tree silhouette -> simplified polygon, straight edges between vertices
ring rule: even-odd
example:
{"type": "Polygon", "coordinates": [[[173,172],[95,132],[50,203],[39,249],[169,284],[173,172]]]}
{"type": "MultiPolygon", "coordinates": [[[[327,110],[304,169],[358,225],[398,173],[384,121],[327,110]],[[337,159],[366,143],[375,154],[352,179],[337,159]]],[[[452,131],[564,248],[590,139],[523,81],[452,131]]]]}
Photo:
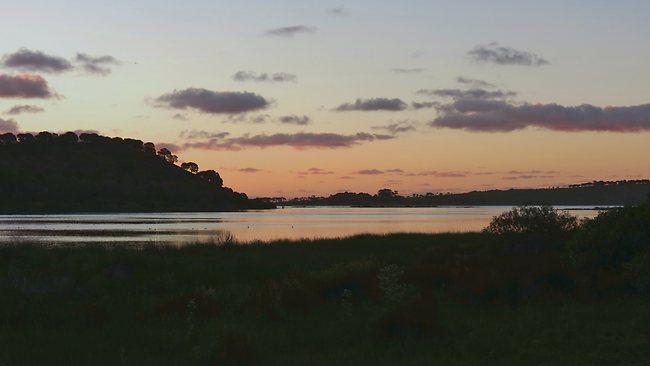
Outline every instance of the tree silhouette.
{"type": "Polygon", "coordinates": [[[265,201],[248,199],[246,195],[223,186],[223,181],[216,171],[210,170],[198,173],[198,164],[188,161],[180,167],[174,164],[179,158],[163,147],[157,155],[154,143],[144,143],[140,140],[117,137],[112,138],[92,133],[84,133],[79,136],[71,131],[59,135],[43,131],[35,136],[25,133],[16,136],[10,133],[0,134],[0,214],[15,213],[93,212],[145,212],[234,210],[248,208],[270,208],[275,206],[265,201]],[[187,174],[187,170],[198,174],[187,174]]]}
{"type": "Polygon", "coordinates": [[[37,142],[44,143],[48,143],[53,141],[58,135],[54,133],[46,132],[45,131],[37,134],[35,138],[37,142]]]}
{"type": "Polygon", "coordinates": [[[207,171],[202,171],[196,174],[198,176],[207,181],[215,184],[219,187],[223,187],[223,181],[219,174],[216,171],[212,170],[205,170],[207,171]]]}
{"type": "Polygon", "coordinates": [[[148,142],[143,144],[143,151],[147,154],[152,155],[156,155],[156,149],[155,144],[152,143],[152,142],[148,142]]]}
{"type": "Polygon", "coordinates": [[[199,170],[199,165],[193,162],[185,162],[180,165],[182,169],[183,169],[196,174],[199,170]]]}
{"type": "Polygon", "coordinates": [[[178,157],[177,156],[172,154],[170,150],[166,148],[163,148],[158,151],[158,155],[165,159],[168,163],[174,164],[178,161],[178,157]]]}
{"type": "Polygon", "coordinates": [[[32,134],[28,133],[22,133],[17,135],[19,143],[30,143],[35,141],[35,137],[32,134]]]}
{"type": "Polygon", "coordinates": [[[11,133],[0,134],[0,144],[9,144],[16,143],[17,141],[17,139],[15,135],[11,133]]]}
{"type": "Polygon", "coordinates": [[[72,144],[73,143],[77,143],[79,139],[78,140],[78,136],[75,133],[71,132],[67,132],[62,135],[58,136],[56,140],[59,142],[64,143],[72,144]]]}

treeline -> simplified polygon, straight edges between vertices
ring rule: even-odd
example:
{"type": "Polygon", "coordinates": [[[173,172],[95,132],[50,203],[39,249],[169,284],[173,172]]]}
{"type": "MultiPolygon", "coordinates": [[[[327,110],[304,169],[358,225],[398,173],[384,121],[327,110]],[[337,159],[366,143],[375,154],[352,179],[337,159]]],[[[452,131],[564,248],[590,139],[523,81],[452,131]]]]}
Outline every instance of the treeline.
{"type": "Polygon", "coordinates": [[[244,194],[223,186],[223,180],[215,170],[200,171],[198,164],[189,161],[176,166],[179,158],[166,148],[157,149],[154,143],[133,139],[116,137],[112,138],[92,133],[77,134],[72,132],[61,134],[42,132],[35,135],[26,133],[16,135],[9,133],[0,135],[0,213],[104,212],[204,211],[233,210],[249,208],[264,208],[273,206],[263,201],[251,200],[244,194]]]}
{"type": "Polygon", "coordinates": [[[325,197],[312,196],[287,200],[280,198],[275,198],[271,201],[279,205],[294,206],[345,206],[368,207],[423,207],[446,206],[499,205],[509,206],[530,205],[578,205],[601,206],[632,205],[643,203],[650,193],[650,180],[630,180],[628,181],[602,182],[595,182],[563,187],[536,189],[519,189],[476,191],[464,193],[429,193],[404,196],[395,191],[388,189],[381,189],[375,194],[347,192],[338,193],[325,197]]]}

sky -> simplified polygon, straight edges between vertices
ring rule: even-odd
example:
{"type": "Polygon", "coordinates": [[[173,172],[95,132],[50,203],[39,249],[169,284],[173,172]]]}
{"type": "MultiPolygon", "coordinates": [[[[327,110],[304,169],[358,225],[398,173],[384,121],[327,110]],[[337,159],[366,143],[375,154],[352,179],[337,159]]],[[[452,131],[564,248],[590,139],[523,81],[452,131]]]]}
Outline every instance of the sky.
{"type": "Polygon", "coordinates": [[[257,1],[98,1],[26,0],[2,3],[0,27],[0,132],[95,131],[105,135],[136,138],[169,147],[181,160],[219,171],[226,185],[252,196],[304,196],[390,188],[405,194],[566,185],[597,180],[650,178],[650,46],[649,2],[628,0],[500,1],[257,1]]]}

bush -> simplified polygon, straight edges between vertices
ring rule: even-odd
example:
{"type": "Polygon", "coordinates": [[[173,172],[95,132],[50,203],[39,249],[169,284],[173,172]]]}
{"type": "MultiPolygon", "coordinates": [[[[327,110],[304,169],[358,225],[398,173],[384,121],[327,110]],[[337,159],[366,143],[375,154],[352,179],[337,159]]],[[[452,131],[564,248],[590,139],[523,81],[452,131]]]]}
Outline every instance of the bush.
{"type": "Polygon", "coordinates": [[[421,338],[435,336],[442,336],[445,332],[441,325],[438,313],[438,305],[434,298],[428,297],[419,297],[400,305],[385,314],[379,319],[378,326],[379,335],[385,338],[391,338],[408,337],[421,338]]]}
{"type": "Polygon", "coordinates": [[[218,339],[216,347],[216,355],[215,364],[240,364],[250,358],[253,353],[253,349],[250,338],[245,334],[232,330],[228,330],[218,339]]]}
{"type": "Polygon", "coordinates": [[[415,285],[425,293],[443,293],[455,301],[472,304],[506,304],[514,306],[534,300],[545,300],[571,296],[575,289],[575,279],[570,267],[561,260],[561,252],[557,251],[538,252],[534,254],[522,252],[513,253],[505,249],[467,255],[460,253],[452,253],[436,258],[426,258],[421,262],[409,268],[404,277],[407,283],[415,285]]]}
{"type": "Polygon", "coordinates": [[[641,292],[650,293],[650,250],[636,257],[626,265],[626,267],[630,274],[632,279],[632,283],[635,288],[641,292]]]}
{"type": "Polygon", "coordinates": [[[583,223],[573,239],[568,245],[569,257],[581,268],[601,268],[617,270],[623,268],[626,264],[650,249],[650,203],[640,206],[614,209],[602,212],[595,218],[583,223]]]}
{"type": "Polygon", "coordinates": [[[305,314],[315,309],[321,302],[310,281],[306,278],[304,274],[291,274],[278,279],[268,279],[255,293],[251,300],[256,313],[260,317],[266,317],[271,319],[278,320],[288,314],[299,312],[305,314]]]}
{"type": "Polygon", "coordinates": [[[577,218],[563,211],[555,209],[549,206],[521,206],[513,209],[498,216],[494,217],[489,225],[484,231],[485,232],[497,235],[526,234],[531,234],[542,235],[546,237],[565,237],[572,232],[578,227],[578,222],[577,218]]]}
{"type": "Polygon", "coordinates": [[[348,292],[352,298],[357,299],[377,298],[380,294],[378,277],[379,267],[378,263],[372,260],[361,259],[349,262],[342,263],[313,274],[311,277],[312,285],[317,292],[325,301],[332,300],[339,301],[344,292],[348,292]]]}

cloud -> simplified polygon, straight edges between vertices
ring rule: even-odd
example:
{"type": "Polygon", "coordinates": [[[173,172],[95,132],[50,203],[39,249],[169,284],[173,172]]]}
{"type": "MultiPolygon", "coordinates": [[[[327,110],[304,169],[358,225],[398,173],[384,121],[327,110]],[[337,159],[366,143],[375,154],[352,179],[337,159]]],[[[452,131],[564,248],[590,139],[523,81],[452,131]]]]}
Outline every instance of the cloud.
{"type": "Polygon", "coordinates": [[[469,85],[474,88],[492,88],[496,87],[496,85],[482,80],[469,78],[466,78],[462,76],[456,77],[456,81],[461,84],[469,85]]]}
{"type": "Polygon", "coordinates": [[[0,118],[0,133],[11,133],[15,134],[19,132],[19,127],[17,123],[13,120],[9,119],[10,120],[5,120],[0,118]]]}
{"type": "Polygon", "coordinates": [[[157,149],[161,149],[165,148],[169,150],[173,153],[173,152],[177,152],[183,150],[183,148],[177,144],[165,142],[159,142],[161,143],[156,143],[156,145],[157,149]]]}
{"type": "Polygon", "coordinates": [[[77,130],[68,131],[70,130],[56,132],[62,134],[66,132],[72,132],[78,135],[85,134],[100,134],[100,132],[96,130],[86,129],[75,129],[77,130]]]}
{"type": "Polygon", "coordinates": [[[313,168],[310,168],[305,171],[299,171],[298,174],[301,175],[330,175],[334,174],[334,172],[315,167],[311,167],[313,168]]]}
{"type": "Polygon", "coordinates": [[[122,63],[112,56],[107,55],[101,56],[91,56],[87,54],[83,53],[77,53],[75,61],[81,64],[82,69],[88,73],[102,76],[106,76],[112,72],[111,68],[109,66],[119,65],[122,63]]]}
{"type": "Polygon", "coordinates": [[[396,173],[400,174],[404,173],[404,170],[403,169],[395,168],[394,169],[390,169],[386,170],[386,172],[391,173],[396,173]]]}
{"type": "Polygon", "coordinates": [[[184,110],[189,108],[197,110],[201,112],[212,114],[236,114],[249,112],[263,109],[269,106],[269,102],[264,97],[250,92],[218,92],[200,88],[190,88],[182,90],[176,90],[170,93],[165,94],[155,99],[159,106],[184,110]]]}
{"type": "Polygon", "coordinates": [[[26,71],[36,72],[57,73],[68,71],[73,69],[73,65],[67,60],[60,57],[48,55],[39,51],[33,51],[23,48],[14,53],[8,54],[3,57],[2,64],[4,67],[26,71]]]}
{"type": "Polygon", "coordinates": [[[28,74],[24,74],[13,76],[5,74],[0,74],[0,98],[40,98],[44,99],[51,98],[56,96],[50,89],[46,80],[38,75],[28,74]]]}
{"type": "Polygon", "coordinates": [[[492,91],[478,88],[466,90],[456,89],[421,89],[415,92],[416,94],[425,95],[433,97],[453,98],[458,99],[464,98],[485,99],[501,99],[509,97],[513,97],[517,95],[517,92],[506,90],[496,90],[492,91]]]}
{"type": "Polygon", "coordinates": [[[540,179],[552,179],[556,177],[552,175],[531,175],[521,174],[523,175],[512,176],[502,177],[502,179],[507,180],[521,180],[540,179]]]}
{"type": "Polygon", "coordinates": [[[374,130],[384,130],[394,135],[400,133],[402,133],[416,130],[415,123],[408,121],[399,121],[401,122],[391,123],[387,125],[380,126],[376,126],[370,127],[374,130]]]}
{"type": "Polygon", "coordinates": [[[387,98],[372,98],[370,99],[357,99],[355,102],[342,104],[335,108],[334,110],[339,112],[344,111],[401,111],[407,109],[408,105],[400,99],[396,98],[391,99],[387,98]]]}
{"type": "Polygon", "coordinates": [[[172,116],[173,119],[183,121],[187,121],[188,119],[188,117],[187,116],[183,114],[177,113],[172,116]]]}
{"type": "Polygon", "coordinates": [[[74,59],[74,63],[64,58],[46,54],[40,51],[34,51],[23,48],[14,53],[5,55],[2,60],[1,64],[5,67],[25,71],[51,73],[59,73],[71,71],[78,67],[88,73],[105,76],[111,72],[110,66],[118,65],[122,63],[112,56],[107,55],[101,56],[93,56],[83,53],[78,53],[74,59]]]}
{"type": "Polygon", "coordinates": [[[415,110],[433,108],[439,107],[441,103],[435,102],[412,102],[411,104],[411,108],[415,110]]]}
{"type": "Polygon", "coordinates": [[[257,124],[263,124],[268,122],[271,117],[270,115],[266,114],[251,115],[245,114],[241,114],[237,115],[230,115],[222,122],[231,123],[257,124]]]}
{"type": "Polygon", "coordinates": [[[24,113],[40,113],[45,111],[45,109],[38,106],[30,105],[16,105],[6,111],[5,114],[12,115],[18,115],[24,113]]]}
{"type": "Polygon", "coordinates": [[[230,134],[227,132],[210,132],[202,130],[185,130],[180,133],[180,137],[186,139],[221,139],[226,137],[230,134]]]}
{"type": "Polygon", "coordinates": [[[350,15],[350,14],[347,10],[342,7],[335,7],[337,8],[332,8],[327,10],[327,14],[334,16],[345,17],[350,15]]]}
{"type": "Polygon", "coordinates": [[[424,72],[427,70],[424,68],[393,68],[392,71],[397,74],[415,74],[424,72]]]}
{"type": "Polygon", "coordinates": [[[287,124],[302,125],[306,125],[310,123],[310,119],[309,117],[305,115],[301,116],[293,115],[285,115],[287,116],[282,116],[278,118],[279,123],[287,124]]]}
{"type": "Polygon", "coordinates": [[[365,133],[359,133],[347,135],[334,133],[314,133],[301,132],[290,134],[285,133],[250,135],[247,134],[239,137],[217,138],[210,139],[206,141],[186,143],[184,147],[188,149],[227,150],[239,150],[251,147],[264,148],[270,147],[287,146],[297,149],[321,148],[322,149],[351,147],[362,143],[376,141],[393,139],[395,136],[365,133]]]}
{"type": "Polygon", "coordinates": [[[337,179],[349,180],[354,179],[353,177],[349,176],[342,176],[337,179]]]}
{"type": "Polygon", "coordinates": [[[266,73],[258,73],[251,71],[239,71],[232,76],[233,80],[243,82],[247,81],[264,82],[293,82],[297,80],[297,76],[293,74],[283,72],[270,74],[266,73]]]}
{"type": "Polygon", "coordinates": [[[424,172],[412,173],[407,173],[403,175],[408,176],[431,176],[441,178],[458,178],[465,177],[469,174],[467,172],[445,171],[422,171],[424,172]]]}
{"type": "Polygon", "coordinates": [[[355,172],[355,174],[366,175],[380,175],[385,173],[381,170],[375,169],[366,169],[355,172]]]}
{"type": "Polygon", "coordinates": [[[524,175],[529,174],[527,175],[536,174],[541,174],[554,175],[560,173],[557,171],[551,170],[547,171],[537,170],[530,170],[524,171],[514,170],[510,170],[512,171],[505,172],[505,174],[518,175],[524,175]]]}
{"type": "Polygon", "coordinates": [[[247,124],[263,124],[269,122],[275,122],[284,124],[305,125],[310,124],[310,118],[306,116],[288,115],[275,118],[270,115],[266,114],[251,115],[247,114],[240,114],[236,115],[231,115],[227,116],[224,122],[230,123],[247,124]]]}
{"type": "Polygon", "coordinates": [[[551,63],[539,55],[530,52],[518,50],[509,47],[501,46],[498,43],[494,42],[487,45],[481,45],[477,46],[468,52],[468,56],[473,60],[477,62],[490,63],[501,65],[540,66],[551,63]]]}
{"type": "Polygon", "coordinates": [[[247,167],[245,168],[241,168],[236,170],[243,173],[253,174],[254,173],[262,172],[263,170],[251,167],[247,167]]]}
{"type": "Polygon", "coordinates": [[[292,38],[298,34],[302,34],[315,33],[317,29],[313,27],[302,25],[297,25],[295,26],[291,26],[276,28],[268,30],[265,34],[269,36],[275,36],[279,37],[292,38]]]}
{"type": "Polygon", "coordinates": [[[632,106],[608,107],[600,107],[588,104],[576,106],[564,106],[557,104],[515,104],[504,101],[486,100],[469,100],[459,99],[441,109],[442,114],[428,124],[434,127],[441,127],[480,132],[506,132],[520,130],[529,127],[534,127],[556,131],[566,131],[570,132],[589,131],[629,132],[650,131],[650,104],[632,106]]]}

